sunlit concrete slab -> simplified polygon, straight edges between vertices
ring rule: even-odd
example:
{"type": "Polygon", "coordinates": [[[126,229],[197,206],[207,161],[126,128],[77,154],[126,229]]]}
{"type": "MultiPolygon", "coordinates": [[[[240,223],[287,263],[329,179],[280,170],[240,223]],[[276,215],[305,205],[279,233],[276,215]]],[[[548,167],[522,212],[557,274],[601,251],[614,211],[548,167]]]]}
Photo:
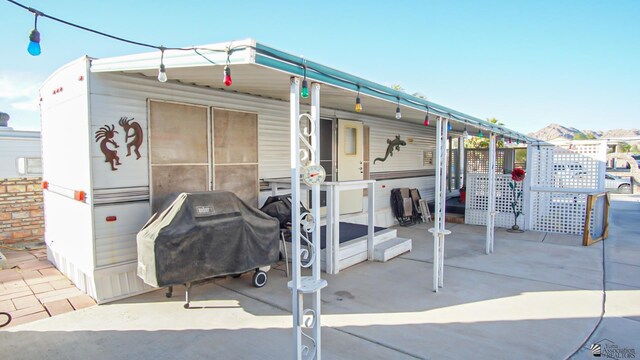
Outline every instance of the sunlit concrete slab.
{"type": "MultiPolygon", "coordinates": [[[[575,358],[591,358],[589,344],[604,338],[618,345],[640,350],[638,335],[640,331],[640,289],[635,256],[626,256],[626,251],[636,254],[640,237],[633,220],[640,212],[640,203],[630,201],[612,209],[612,222],[609,239],[588,247],[549,242],[548,234],[534,232],[512,235],[496,228],[495,252],[488,256],[484,252],[486,230],[483,226],[453,225],[445,246],[444,287],[437,293],[432,292],[433,238],[427,233],[430,223],[397,229],[400,236],[413,238],[413,251],[385,263],[367,262],[345,269],[334,275],[323,274],[329,285],[322,292],[322,353],[325,359],[453,359],[468,358],[493,359],[564,358],[579,350],[575,358]],[[603,247],[606,260],[606,316],[592,337],[587,338],[598,323],[602,309],[603,247]]],[[[183,309],[184,287],[176,286],[173,298],[166,298],[162,290],[0,331],[0,345],[8,344],[21,351],[9,352],[8,359],[55,358],[81,359],[156,358],[286,359],[292,357],[291,294],[286,286],[287,280],[281,265],[269,272],[269,283],[263,288],[252,288],[249,273],[237,278],[214,279],[191,289],[191,309],[183,309]]]]}
{"type": "Polygon", "coordinates": [[[554,244],[570,246],[582,246],[583,237],[578,235],[566,234],[548,233],[545,237],[543,241],[549,244],[554,244]]]}
{"type": "MultiPolygon", "coordinates": [[[[115,303],[95,307],[16,327],[8,331],[0,332],[0,344],[11,344],[11,348],[20,350],[9,354],[2,359],[37,359],[43,357],[73,359],[199,359],[209,358],[222,359],[290,359],[293,354],[290,313],[211,283],[193,287],[193,309],[183,309],[184,292],[177,288],[173,298],[167,299],[162,290],[142,295],[115,303]]],[[[327,344],[322,350],[327,359],[351,359],[363,357],[374,359],[401,359],[412,358],[400,353],[344,333],[326,326],[322,334],[327,344]]]]}

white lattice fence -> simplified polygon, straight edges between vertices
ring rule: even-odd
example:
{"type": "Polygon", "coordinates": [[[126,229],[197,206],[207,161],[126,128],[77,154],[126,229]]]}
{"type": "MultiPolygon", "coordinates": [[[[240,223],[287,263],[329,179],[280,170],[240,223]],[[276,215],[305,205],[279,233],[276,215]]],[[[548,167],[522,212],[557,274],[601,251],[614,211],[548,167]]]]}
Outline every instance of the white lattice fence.
{"type": "MultiPolygon", "coordinates": [[[[488,196],[488,176],[485,174],[467,174],[467,190],[465,210],[465,223],[475,225],[486,225],[487,218],[488,196]]],[[[514,223],[514,217],[511,205],[513,201],[514,195],[509,185],[511,181],[511,174],[503,175],[496,175],[496,210],[495,225],[498,227],[511,227],[514,223]]],[[[518,224],[522,229],[524,226],[524,216],[519,216],[518,220],[518,224]]],[[[516,192],[522,191],[523,187],[521,182],[516,184],[516,192]]],[[[522,207],[522,198],[519,203],[522,207]]]]}
{"type": "MultiPolygon", "coordinates": [[[[465,154],[465,170],[468,174],[477,173],[488,173],[489,152],[488,149],[466,149],[465,154]]],[[[503,174],[505,167],[505,151],[514,151],[510,149],[497,149],[496,152],[496,169],[495,167],[496,174],[503,174]]]]}
{"type": "MultiPolygon", "coordinates": [[[[528,174],[531,188],[529,208],[530,230],[581,235],[584,229],[587,193],[602,191],[604,186],[604,173],[606,158],[606,145],[602,142],[573,142],[555,146],[544,145],[529,147],[530,157],[528,174]]],[[[592,224],[600,222],[601,212],[592,211],[590,215],[592,219],[592,224]]]]}

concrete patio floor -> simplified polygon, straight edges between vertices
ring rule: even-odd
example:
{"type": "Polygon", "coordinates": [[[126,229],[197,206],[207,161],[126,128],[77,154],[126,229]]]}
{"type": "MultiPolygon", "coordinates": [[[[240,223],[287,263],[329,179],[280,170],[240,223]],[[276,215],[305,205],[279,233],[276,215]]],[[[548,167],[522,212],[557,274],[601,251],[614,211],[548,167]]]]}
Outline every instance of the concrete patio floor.
{"type": "MultiPolygon", "coordinates": [[[[587,248],[580,245],[582,237],[530,232],[511,234],[496,228],[495,254],[484,255],[485,227],[451,224],[452,233],[446,240],[445,287],[437,294],[432,291],[432,241],[426,230],[430,224],[398,229],[400,236],[414,238],[413,251],[386,263],[362,263],[334,275],[323,275],[330,285],[322,291],[322,354],[325,359],[564,359],[579,351],[573,358],[592,358],[589,345],[603,340],[603,348],[631,349],[640,357],[640,292],[640,195],[613,196],[610,238],[587,248]],[[606,316],[592,336],[602,310],[603,246],[606,260],[606,316]]],[[[109,304],[91,307],[26,324],[0,330],[0,348],[3,359],[136,359],[159,358],[200,359],[287,359],[292,357],[290,296],[283,271],[273,270],[269,274],[269,283],[262,289],[252,288],[249,273],[238,279],[216,279],[192,288],[192,309],[183,309],[184,288],[175,289],[173,298],[167,299],[160,290],[109,304]]]]}

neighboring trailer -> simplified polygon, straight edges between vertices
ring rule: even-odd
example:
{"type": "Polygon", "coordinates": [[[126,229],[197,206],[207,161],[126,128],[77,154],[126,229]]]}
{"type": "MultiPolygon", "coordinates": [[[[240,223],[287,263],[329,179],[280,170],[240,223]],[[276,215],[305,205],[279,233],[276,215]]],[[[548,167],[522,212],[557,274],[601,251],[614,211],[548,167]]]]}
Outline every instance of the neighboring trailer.
{"type": "MultiPolygon", "coordinates": [[[[184,183],[184,191],[220,189],[241,192],[234,184],[236,180],[250,178],[243,188],[255,186],[255,194],[245,193],[243,199],[258,207],[270,193],[265,186],[259,191],[261,179],[280,178],[289,176],[289,102],[190,85],[168,82],[159,86],[156,79],[138,75],[90,72],[91,59],[84,57],[60,69],[45,82],[42,88],[42,142],[44,158],[43,180],[49,184],[45,194],[46,241],[50,260],[80,288],[101,303],[143,292],[149,289],[136,275],[136,234],[152,214],[153,196],[165,196],[163,185],[170,185],[171,179],[189,171],[208,173],[206,184],[184,183]],[[183,145],[166,141],[176,132],[188,131],[187,118],[161,118],[155,126],[149,126],[155,107],[197,114],[201,109],[206,122],[202,124],[208,136],[203,160],[196,160],[185,168],[183,154],[172,154],[183,145]],[[232,159],[243,139],[226,143],[216,136],[215,131],[227,131],[225,138],[237,136],[216,122],[231,113],[255,114],[257,129],[255,151],[247,150],[243,160],[232,159]],[[166,183],[150,185],[151,171],[156,171],[156,180],[165,176],[166,183]],[[254,167],[256,171],[254,178],[234,171],[246,171],[251,174],[254,167]],[[155,131],[154,140],[150,141],[149,134],[155,131]],[[225,180],[225,174],[237,174],[225,180]],[[139,130],[130,127],[139,124],[139,130]],[[174,127],[166,128],[172,121],[174,127]]],[[[322,108],[322,118],[330,122],[334,133],[339,118],[359,121],[369,130],[365,158],[372,179],[376,179],[376,226],[392,226],[394,221],[389,204],[390,190],[396,187],[418,188],[424,198],[433,199],[433,165],[426,160],[429,151],[435,152],[435,130],[431,127],[349,112],[322,108]],[[385,161],[373,163],[374,158],[384,156],[388,143],[398,135],[408,143],[385,161]]],[[[344,217],[366,224],[366,215],[360,211],[344,217]]],[[[337,168],[335,158],[326,165],[328,174],[335,176],[337,168]]],[[[240,148],[251,149],[251,143],[246,143],[240,148]]],[[[365,196],[362,208],[367,209],[365,196]]]]}
{"type": "Polygon", "coordinates": [[[41,176],[41,153],[40,132],[34,131],[26,131],[14,130],[0,126],[0,179],[8,179],[28,177],[37,177],[41,176]]]}

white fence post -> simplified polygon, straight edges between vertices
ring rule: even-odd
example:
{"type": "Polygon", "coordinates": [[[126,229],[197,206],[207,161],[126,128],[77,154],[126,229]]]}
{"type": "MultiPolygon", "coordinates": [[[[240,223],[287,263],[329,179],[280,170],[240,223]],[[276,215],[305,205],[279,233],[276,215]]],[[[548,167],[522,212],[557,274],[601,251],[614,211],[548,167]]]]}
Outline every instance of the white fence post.
{"type": "Polygon", "coordinates": [[[488,178],[487,201],[486,228],[486,253],[487,255],[493,252],[494,229],[495,219],[495,208],[496,186],[495,176],[496,158],[496,137],[494,133],[489,133],[489,155],[488,178]]]}

